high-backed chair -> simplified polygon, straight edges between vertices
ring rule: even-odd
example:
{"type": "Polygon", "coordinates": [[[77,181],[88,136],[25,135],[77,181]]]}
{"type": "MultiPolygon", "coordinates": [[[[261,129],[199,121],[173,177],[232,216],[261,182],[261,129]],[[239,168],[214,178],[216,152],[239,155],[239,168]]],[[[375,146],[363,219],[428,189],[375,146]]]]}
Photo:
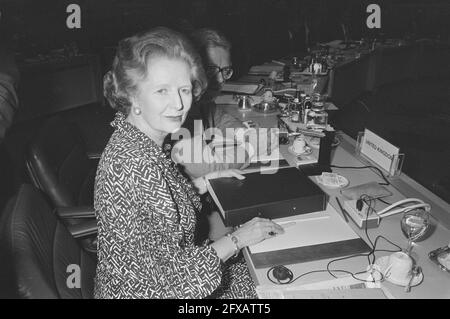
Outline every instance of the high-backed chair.
{"type": "Polygon", "coordinates": [[[0,298],[93,298],[93,284],[96,262],[92,255],[84,251],[75,239],[94,233],[96,229],[96,221],[91,219],[83,223],[66,227],[52,211],[40,191],[30,185],[23,185],[16,196],[9,201],[1,215],[0,226],[0,298]]]}
{"type": "MultiPolygon", "coordinates": [[[[81,133],[76,125],[65,120],[59,116],[54,116],[44,123],[30,145],[26,162],[28,173],[35,186],[43,191],[47,196],[59,215],[68,214],[76,218],[64,218],[64,223],[71,225],[79,223],[81,218],[94,218],[93,201],[94,183],[98,158],[90,158],[87,153],[81,133]]],[[[96,240],[93,236],[82,240],[83,247],[92,252],[96,252],[96,240]]]]}
{"type": "Polygon", "coordinates": [[[55,207],[93,206],[93,187],[98,160],[89,158],[86,151],[79,129],[72,123],[65,121],[61,116],[55,116],[45,122],[31,143],[28,151],[27,162],[27,170],[34,184],[45,193],[46,193],[55,207]]]}

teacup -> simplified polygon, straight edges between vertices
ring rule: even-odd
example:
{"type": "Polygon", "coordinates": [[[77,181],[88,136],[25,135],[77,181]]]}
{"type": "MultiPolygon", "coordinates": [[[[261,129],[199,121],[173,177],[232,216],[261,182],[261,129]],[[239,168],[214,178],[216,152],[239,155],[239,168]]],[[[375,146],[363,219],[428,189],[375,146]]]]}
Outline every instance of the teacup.
{"type": "Polygon", "coordinates": [[[389,279],[395,282],[407,284],[410,278],[411,272],[413,265],[413,260],[409,255],[404,252],[395,252],[389,256],[386,268],[384,271],[384,276],[389,279]]]}
{"type": "Polygon", "coordinates": [[[303,153],[305,151],[306,143],[304,139],[301,139],[299,138],[294,140],[292,148],[294,152],[299,153],[303,153]]]}

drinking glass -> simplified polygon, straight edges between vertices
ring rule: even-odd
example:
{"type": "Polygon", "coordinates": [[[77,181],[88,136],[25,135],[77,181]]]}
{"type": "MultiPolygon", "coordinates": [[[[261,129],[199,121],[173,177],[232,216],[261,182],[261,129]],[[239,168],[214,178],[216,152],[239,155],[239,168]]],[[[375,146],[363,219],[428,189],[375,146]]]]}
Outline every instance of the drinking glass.
{"type": "Polygon", "coordinates": [[[408,240],[408,246],[406,250],[406,254],[410,255],[412,248],[414,242],[417,241],[425,236],[430,226],[430,218],[429,214],[426,210],[420,209],[416,209],[405,213],[401,221],[401,229],[404,235],[408,240]]]}

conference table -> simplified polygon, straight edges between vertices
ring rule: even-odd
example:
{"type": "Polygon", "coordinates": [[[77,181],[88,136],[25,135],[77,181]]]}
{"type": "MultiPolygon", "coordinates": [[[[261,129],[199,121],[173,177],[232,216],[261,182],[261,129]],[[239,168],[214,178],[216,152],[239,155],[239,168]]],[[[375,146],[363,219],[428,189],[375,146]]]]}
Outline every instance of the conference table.
{"type": "Polygon", "coordinates": [[[449,45],[428,39],[421,39],[414,41],[405,41],[401,39],[390,39],[371,48],[355,45],[357,46],[341,49],[338,54],[341,60],[333,67],[329,74],[329,82],[327,93],[339,107],[352,101],[365,92],[373,92],[382,86],[404,80],[419,79],[424,77],[448,75],[450,71],[450,64],[447,58],[450,51],[449,45]]]}
{"type": "MultiPolygon", "coordinates": [[[[342,109],[350,102],[354,100],[366,92],[373,92],[385,85],[408,79],[419,79],[425,77],[436,77],[450,74],[450,65],[448,58],[450,51],[450,44],[430,39],[420,39],[413,41],[407,41],[400,39],[389,39],[383,42],[379,42],[372,46],[365,43],[360,44],[356,43],[349,45],[339,44],[341,41],[331,41],[329,45],[328,57],[333,61],[330,69],[324,79],[325,85],[320,93],[326,93],[336,106],[342,109]]],[[[258,81],[261,77],[253,75],[244,75],[239,79],[245,82],[258,81]]],[[[310,77],[306,76],[301,79],[306,85],[311,82],[310,77]]],[[[291,59],[289,58],[278,59],[289,64],[291,59]]],[[[310,58],[313,50],[303,58],[310,58]]],[[[276,65],[272,62],[266,62],[267,67],[271,64],[276,65]]]]}
{"type": "MultiPolygon", "coordinates": [[[[427,238],[414,244],[412,252],[413,257],[422,270],[424,278],[420,284],[412,288],[410,293],[404,292],[404,287],[398,286],[386,281],[382,281],[382,286],[395,298],[450,298],[450,273],[445,272],[430,260],[428,256],[429,252],[449,244],[450,240],[450,205],[403,173],[398,176],[388,178],[390,185],[385,186],[394,194],[384,199],[391,203],[408,197],[418,198],[430,204],[432,208],[431,213],[433,226],[427,238]]],[[[331,164],[338,166],[355,166],[374,165],[365,158],[355,153],[355,140],[342,132],[337,132],[337,136],[340,142],[338,146],[332,149],[331,164]]],[[[382,235],[402,248],[406,248],[407,240],[402,233],[400,226],[401,214],[397,214],[382,219],[380,225],[376,228],[368,229],[368,234],[373,241],[377,235],[382,235]]],[[[220,106],[229,114],[242,121],[252,120],[261,127],[278,127],[277,112],[265,114],[254,110],[240,110],[236,104],[225,104],[220,106]]],[[[354,169],[334,168],[331,170],[349,179],[349,187],[373,181],[384,182],[374,169],[354,169]]],[[[267,275],[268,268],[257,268],[253,265],[249,249],[245,248],[243,252],[251,275],[257,286],[278,286],[268,280],[267,275]]],[[[357,257],[332,263],[331,269],[340,269],[355,273],[366,270],[369,265],[366,257],[357,257]]],[[[286,265],[293,273],[294,277],[316,270],[324,270],[331,259],[324,259],[315,261],[286,265]]],[[[344,200],[339,189],[331,189],[317,183],[314,176],[308,177],[315,182],[329,197],[329,203],[333,208],[331,214],[338,214],[338,218],[344,219],[336,201],[336,197],[344,200]]],[[[326,271],[306,275],[287,286],[301,285],[333,279],[326,271]]],[[[377,244],[376,258],[387,256],[392,253],[382,250],[392,250],[396,248],[386,241],[380,239],[377,244]]],[[[280,145],[280,152],[290,165],[295,165],[295,156],[288,151],[288,145],[280,145]]],[[[368,243],[364,230],[359,228],[350,219],[347,224],[362,238],[368,243]]],[[[342,273],[335,272],[336,277],[343,277],[342,273]]]]}

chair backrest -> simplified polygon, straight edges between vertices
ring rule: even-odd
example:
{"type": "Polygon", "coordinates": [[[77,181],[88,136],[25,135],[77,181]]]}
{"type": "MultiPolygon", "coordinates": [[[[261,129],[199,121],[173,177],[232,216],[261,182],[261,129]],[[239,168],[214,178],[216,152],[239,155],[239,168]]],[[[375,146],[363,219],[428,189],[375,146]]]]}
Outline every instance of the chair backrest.
{"type": "Polygon", "coordinates": [[[16,196],[10,200],[5,208],[1,217],[0,230],[0,298],[92,298],[96,263],[95,258],[84,251],[62,223],[58,220],[39,190],[30,185],[23,185],[16,196]]]}
{"type": "Polygon", "coordinates": [[[59,116],[55,116],[46,121],[30,145],[27,158],[27,170],[35,186],[48,195],[54,206],[68,207],[71,206],[85,206],[93,204],[93,188],[95,176],[95,168],[92,164],[87,155],[84,142],[78,129],[73,123],[69,123],[59,116]]]}

